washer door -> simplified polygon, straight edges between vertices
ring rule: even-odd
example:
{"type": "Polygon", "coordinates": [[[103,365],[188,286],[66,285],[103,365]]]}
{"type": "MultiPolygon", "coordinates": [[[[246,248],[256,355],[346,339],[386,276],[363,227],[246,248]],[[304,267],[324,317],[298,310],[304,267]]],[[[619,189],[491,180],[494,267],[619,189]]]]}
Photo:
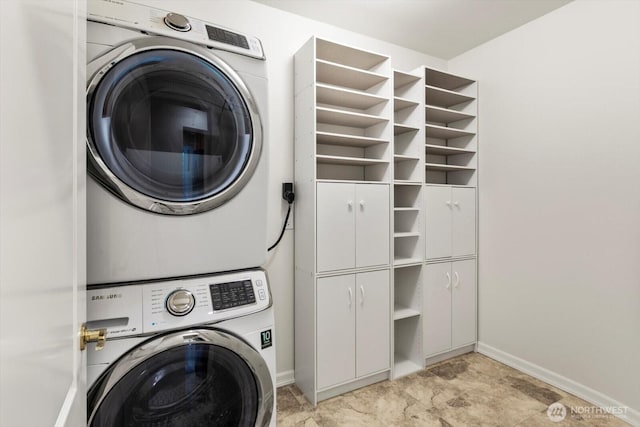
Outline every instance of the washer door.
{"type": "Polygon", "coordinates": [[[189,43],[164,37],[148,37],[129,42],[108,52],[89,64],[87,135],[90,173],[109,190],[128,203],[143,209],[163,214],[180,215],[202,212],[220,206],[240,191],[250,178],[259,160],[262,142],[262,126],[255,102],[241,78],[229,66],[206,49],[189,43]]]}
{"type": "Polygon", "coordinates": [[[102,374],[88,392],[88,425],[105,427],[146,426],[267,426],[271,420],[274,400],[273,383],[266,363],[256,350],[236,336],[215,329],[200,329],[172,333],[150,339],[119,359],[102,374]]]}

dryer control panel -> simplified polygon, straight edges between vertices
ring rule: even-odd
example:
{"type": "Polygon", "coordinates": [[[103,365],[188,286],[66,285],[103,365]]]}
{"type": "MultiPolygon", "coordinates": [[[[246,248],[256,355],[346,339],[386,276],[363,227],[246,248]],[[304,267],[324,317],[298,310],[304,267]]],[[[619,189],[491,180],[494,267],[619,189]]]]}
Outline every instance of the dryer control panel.
{"type": "Polygon", "coordinates": [[[255,313],[269,308],[273,304],[264,270],[257,269],[238,272],[171,280],[97,287],[87,291],[88,303],[87,307],[88,329],[107,328],[107,339],[140,335],[205,324],[211,324],[255,313]]]}
{"type": "Polygon", "coordinates": [[[124,0],[92,0],[88,2],[87,19],[93,21],[105,23],[141,31],[151,34],[160,35],[181,39],[195,43],[252,57],[263,60],[265,57],[261,42],[258,38],[226,28],[173,12],[141,5],[124,0]]]}

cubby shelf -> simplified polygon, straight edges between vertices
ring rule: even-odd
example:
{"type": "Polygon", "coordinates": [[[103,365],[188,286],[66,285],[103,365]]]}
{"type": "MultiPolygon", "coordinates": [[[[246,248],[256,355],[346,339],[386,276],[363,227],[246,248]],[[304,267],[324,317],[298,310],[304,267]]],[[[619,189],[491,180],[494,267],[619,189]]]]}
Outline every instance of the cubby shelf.
{"type": "Polygon", "coordinates": [[[334,105],[339,105],[344,107],[365,110],[388,100],[387,98],[377,95],[370,94],[365,92],[338,87],[326,84],[318,83],[316,86],[316,92],[317,102],[320,103],[334,105]]]}
{"type": "Polygon", "coordinates": [[[466,166],[453,165],[434,163],[426,163],[426,168],[436,171],[452,172],[453,171],[471,171],[476,169],[474,167],[466,166]]]}
{"type": "Polygon", "coordinates": [[[474,97],[456,92],[427,85],[425,90],[426,100],[426,105],[448,108],[460,104],[472,101],[475,99],[474,97]]]}
{"type": "Polygon", "coordinates": [[[394,180],[393,183],[398,186],[413,186],[418,187],[422,186],[423,183],[419,181],[407,180],[394,180]]]}
{"type": "Polygon", "coordinates": [[[394,238],[406,238],[419,237],[421,233],[417,232],[395,232],[394,234],[394,238]]]}
{"type": "Polygon", "coordinates": [[[419,161],[420,159],[420,157],[416,156],[402,155],[396,154],[394,156],[394,162],[399,163],[397,162],[412,161],[419,161]]]}
{"type": "Polygon", "coordinates": [[[414,308],[406,307],[396,303],[394,306],[394,320],[399,320],[417,316],[420,316],[420,311],[414,308]]]}
{"type": "Polygon", "coordinates": [[[422,258],[405,257],[397,256],[399,257],[394,257],[394,267],[396,268],[403,267],[407,267],[420,265],[424,262],[422,258]]]}
{"type": "Polygon", "coordinates": [[[407,85],[411,83],[415,83],[421,79],[421,77],[413,74],[402,72],[403,71],[394,70],[394,89],[398,89],[407,85]]]}
{"type": "Polygon", "coordinates": [[[317,107],[316,109],[317,119],[318,123],[322,123],[334,125],[362,128],[366,128],[381,123],[389,121],[387,118],[368,114],[356,113],[333,108],[317,107]]]}
{"type": "Polygon", "coordinates": [[[394,207],[394,212],[419,212],[421,209],[417,207],[394,207]]]}
{"type": "Polygon", "coordinates": [[[425,126],[426,132],[426,136],[429,138],[445,139],[449,139],[467,136],[472,136],[476,133],[460,129],[454,128],[435,125],[428,124],[425,126]]]}
{"type": "Polygon", "coordinates": [[[400,97],[394,97],[394,111],[398,111],[403,109],[406,108],[415,107],[419,105],[419,102],[400,97]]]}
{"type": "Polygon", "coordinates": [[[438,123],[449,124],[457,121],[473,119],[475,116],[471,114],[466,113],[455,110],[429,105],[427,105],[425,115],[427,122],[434,122],[438,123]]]}
{"type": "Polygon", "coordinates": [[[445,155],[445,156],[449,155],[464,154],[471,154],[475,153],[475,150],[446,146],[427,144],[426,143],[425,148],[427,154],[441,155],[445,155]]]}
{"type": "Polygon", "coordinates": [[[339,156],[325,155],[316,155],[317,162],[323,164],[345,165],[358,166],[364,166],[384,164],[388,163],[388,161],[379,159],[375,159],[352,157],[339,156]]]}
{"type": "Polygon", "coordinates": [[[364,148],[385,143],[389,143],[387,139],[350,135],[330,132],[316,131],[316,142],[320,144],[327,144],[354,147],[362,147],[364,148]]]}
{"type": "Polygon", "coordinates": [[[474,80],[456,75],[443,71],[431,68],[426,68],[425,73],[425,78],[426,84],[450,90],[459,89],[474,83],[474,80]]]}
{"type": "Polygon", "coordinates": [[[360,90],[367,90],[387,80],[387,76],[381,74],[360,69],[328,61],[316,59],[316,69],[318,82],[331,84],[348,88],[360,90]]]}
{"type": "Polygon", "coordinates": [[[394,125],[394,135],[399,135],[410,132],[415,132],[419,130],[417,127],[398,123],[397,123],[395,124],[394,125]]]}
{"type": "Polygon", "coordinates": [[[398,354],[394,354],[394,377],[397,378],[405,376],[420,370],[423,368],[422,365],[418,364],[402,355],[398,354]]]}

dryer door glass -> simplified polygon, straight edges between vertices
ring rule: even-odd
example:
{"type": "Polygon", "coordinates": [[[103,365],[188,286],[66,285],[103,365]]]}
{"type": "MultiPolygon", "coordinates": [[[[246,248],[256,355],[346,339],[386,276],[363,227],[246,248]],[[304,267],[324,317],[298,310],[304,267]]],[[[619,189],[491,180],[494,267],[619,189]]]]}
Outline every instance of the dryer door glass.
{"type": "Polygon", "coordinates": [[[94,413],[89,426],[114,427],[137,426],[255,426],[261,398],[256,380],[251,370],[244,360],[231,350],[211,344],[188,344],[166,350],[151,357],[129,371],[113,386],[99,403],[93,401],[107,385],[109,376],[103,376],[90,391],[88,397],[89,411],[94,413]],[[91,407],[98,403],[97,409],[91,407]]]}
{"type": "Polygon", "coordinates": [[[186,203],[213,198],[225,192],[242,180],[243,175],[251,174],[259,155],[261,131],[257,113],[253,114],[253,102],[242,82],[229,68],[224,70],[206,57],[179,50],[153,49],[135,53],[108,67],[104,75],[95,77],[95,87],[90,87],[88,111],[89,145],[93,168],[98,171],[98,178],[110,185],[112,191],[118,195],[131,189],[141,196],[168,203],[186,203]]]}

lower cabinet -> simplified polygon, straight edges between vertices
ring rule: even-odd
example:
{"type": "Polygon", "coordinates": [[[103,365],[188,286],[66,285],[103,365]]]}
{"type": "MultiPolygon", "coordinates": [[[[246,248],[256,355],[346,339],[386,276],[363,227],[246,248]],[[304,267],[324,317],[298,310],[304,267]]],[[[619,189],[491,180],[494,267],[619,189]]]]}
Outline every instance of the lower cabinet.
{"type": "Polygon", "coordinates": [[[320,390],[388,369],[390,365],[390,308],[389,297],[390,275],[389,270],[376,271],[317,278],[317,388],[320,390]]]}
{"type": "Polygon", "coordinates": [[[467,345],[476,342],[476,259],[429,264],[425,268],[424,317],[424,352],[427,357],[467,345]]]}

